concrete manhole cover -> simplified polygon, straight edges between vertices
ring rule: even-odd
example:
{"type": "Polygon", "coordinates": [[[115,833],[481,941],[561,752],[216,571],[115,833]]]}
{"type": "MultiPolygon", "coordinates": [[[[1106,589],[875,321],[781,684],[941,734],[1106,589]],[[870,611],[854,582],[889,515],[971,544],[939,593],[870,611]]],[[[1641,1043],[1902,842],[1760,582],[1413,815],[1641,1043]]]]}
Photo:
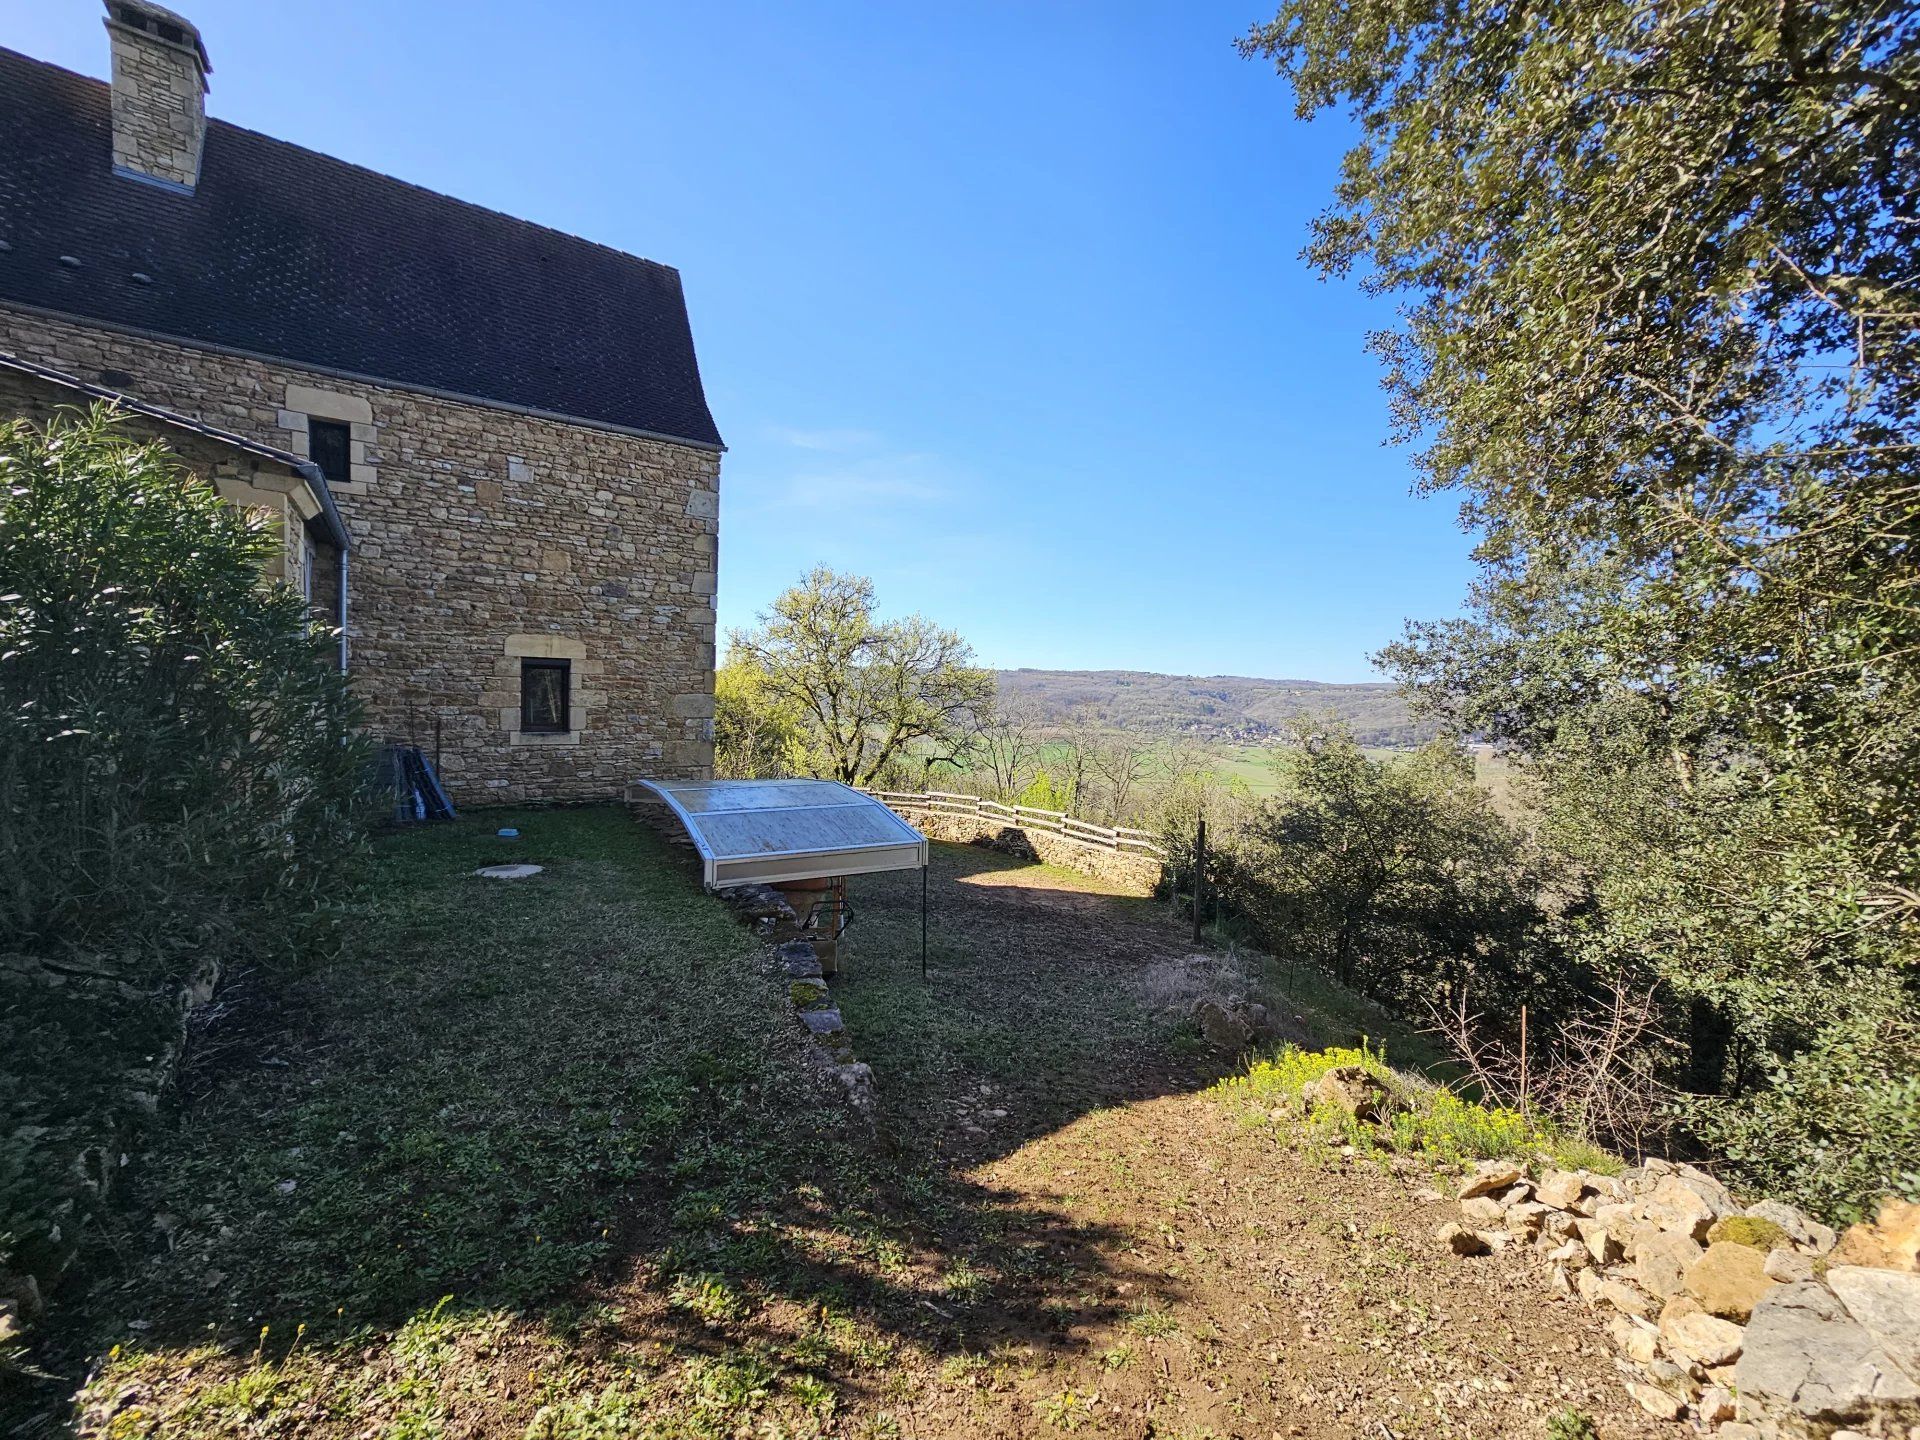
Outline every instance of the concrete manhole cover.
{"type": "Polygon", "coordinates": [[[541,873],[543,866],[526,863],[511,863],[484,867],[474,872],[478,876],[500,880],[514,880],[528,877],[541,873]]]}

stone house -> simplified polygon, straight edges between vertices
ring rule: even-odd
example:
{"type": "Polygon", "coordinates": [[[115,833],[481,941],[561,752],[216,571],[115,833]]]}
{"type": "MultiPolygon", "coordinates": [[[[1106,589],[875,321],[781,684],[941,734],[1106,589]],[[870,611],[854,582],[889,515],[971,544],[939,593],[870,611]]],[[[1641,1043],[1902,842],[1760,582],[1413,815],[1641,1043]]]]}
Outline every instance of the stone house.
{"type": "Polygon", "coordinates": [[[445,784],[458,804],[616,797],[636,777],[701,778],[710,775],[720,439],[704,398],[678,273],[670,268],[478,207],[205,116],[209,55],[191,23],[144,0],[107,0],[111,85],[0,48],[0,353],[0,415],[36,413],[50,404],[111,394],[237,501],[280,507],[288,543],[280,577],[303,588],[329,622],[344,617],[341,654],[378,736],[439,748],[445,784]]]}

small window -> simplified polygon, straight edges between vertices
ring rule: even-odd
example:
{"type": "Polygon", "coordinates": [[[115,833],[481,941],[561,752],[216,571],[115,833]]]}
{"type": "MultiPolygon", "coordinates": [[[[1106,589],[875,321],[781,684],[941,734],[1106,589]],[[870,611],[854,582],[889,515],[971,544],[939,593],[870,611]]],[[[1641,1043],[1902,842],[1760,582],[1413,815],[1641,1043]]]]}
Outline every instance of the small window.
{"type": "Polygon", "coordinates": [[[521,678],[521,729],[523,733],[550,734],[565,733],[570,730],[569,698],[570,686],[570,661],[562,659],[527,659],[522,661],[521,678]]]}
{"type": "Polygon", "coordinates": [[[308,421],[308,451],[310,460],[318,467],[329,484],[345,484],[351,479],[351,427],[345,422],[310,417],[308,421]]]}

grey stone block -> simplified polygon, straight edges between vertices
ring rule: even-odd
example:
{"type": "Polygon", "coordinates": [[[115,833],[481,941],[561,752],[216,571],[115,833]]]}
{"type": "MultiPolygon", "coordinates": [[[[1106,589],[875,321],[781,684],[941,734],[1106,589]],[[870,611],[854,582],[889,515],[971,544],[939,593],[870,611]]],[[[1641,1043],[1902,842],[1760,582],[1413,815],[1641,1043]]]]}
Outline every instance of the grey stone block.
{"type": "Polygon", "coordinates": [[[795,941],[782,944],[776,952],[784,966],[789,980],[819,979],[823,973],[820,961],[812,943],[795,941]]]}
{"type": "Polygon", "coordinates": [[[1835,1294],[1816,1283],[1777,1286],[1756,1304],[1733,1378],[1743,1417],[1784,1406],[1814,1421],[1844,1421],[1868,1417],[1876,1408],[1910,1405],[1920,1400],[1920,1385],[1902,1373],[1865,1327],[1851,1317],[1835,1294]]]}

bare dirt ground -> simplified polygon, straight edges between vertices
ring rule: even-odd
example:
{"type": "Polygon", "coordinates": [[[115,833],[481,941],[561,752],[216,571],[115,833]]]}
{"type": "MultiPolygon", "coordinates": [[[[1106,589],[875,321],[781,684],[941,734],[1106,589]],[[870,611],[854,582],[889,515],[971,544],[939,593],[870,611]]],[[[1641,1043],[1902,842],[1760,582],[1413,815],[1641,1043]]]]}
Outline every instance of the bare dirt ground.
{"type": "MultiPolygon", "coordinates": [[[[1072,1430],[1139,1437],[1544,1436],[1549,1418],[1572,1409],[1591,1416],[1605,1436],[1649,1435],[1664,1430],[1626,1397],[1598,1322],[1517,1256],[1461,1260],[1438,1251],[1431,1232],[1455,1214],[1450,1181],[1407,1159],[1382,1167],[1328,1153],[1210,1087],[1230,1061],[1140,1010],[1138,979],[1190,951],[1190,935],[1161,907],[1113,893],[1096,880],[944,846],[951,883],[941,888],[935,992],[965,996],[965,1019],[996,1035],[1004,1020],[1030,1037],[989,1079],[963,1063],[937,1067],[899,1056],[919,1079],[907,1095],[887,1084],[895,1124],[905,1118],[960,1175],[1027,1220],[1003,1240],[1047,1252],[1053,1282],[1018,1306],[976,1309],[947,1329],[948,1360],[921,1383],[906,1434],[1012,1436],[1072,1430]]],[[[1289,1026],[1340,1044],[1390,1028],[1361,1001],[1272,979],[1265,994],[1289,1026]]],[[[915,897],[871,881],[882,932],[915,897]]],[[[884,1077],[891,1050],[917,1047],[886,1030],[866,1047],[884,1077]]],[[[846,988],[855,1035],[867,1003],[856,978],[846,988]]],[[[951,1036],[931,1043],[950,1059],[966,1050],[951,1036]]]]}

